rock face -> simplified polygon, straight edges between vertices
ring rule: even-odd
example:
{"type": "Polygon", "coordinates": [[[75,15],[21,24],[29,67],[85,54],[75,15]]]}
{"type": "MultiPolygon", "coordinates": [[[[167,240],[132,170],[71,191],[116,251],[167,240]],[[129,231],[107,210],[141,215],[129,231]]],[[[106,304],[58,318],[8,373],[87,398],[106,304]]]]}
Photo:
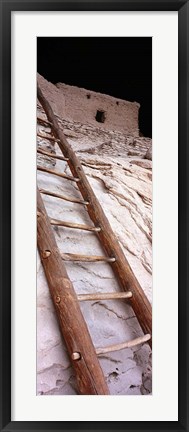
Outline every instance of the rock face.
{"type": "MultiPolygon", "coordinates": [[[[148,298],[152,302],[152,162],[143,158],[151,144],[149,139],[126,134],[122,132],[106,130],[92,124],[77,122],[59,118],[59,123],[69,142],[80,158],[89,181],[103,208],[126,256],[137,278],[148,298]]],[[[37,393],[41,395],[77,395],[74,373],[69,361],[64,343],[61,336],[41,263],[38,256],[37,273],[37,393]]],[[[151,354],[149,346],[145,345],[108,354],[98,357],[112,395],[142,395],[151,393],[151,354]]],[[[81,309],[86,321],[95,346],[100,347],[123,342],[142,335],[142,333],[132,309],[127,301],[116,300],[102,301],[81,302],[81,309]]],[[[66,262],[66,268],[77,294],[86,293],[118,291],[119,287],[108,263],[72,263],[66,262]]],[[[63,252],[93,255],[99,255],[103,254],[98,240],[94,233],[59,227],[53,228],[59,249],[63,252]]],[[[50,217],[80,223],[91,223],[84,206],[43,195],[45,206],[50,217]]],[[[46,173],[38,172],[38,183],[41,188],[76,197],[81,197],[75,184],[46,173]]],[[[57,144],[38,138],[38,145],[51,151],[60,154],[57,144]]],[[[53,168],[55,164],[54,159],[38,155],[38,163],[53,168]]],[[[56,161],[56,170],[69,173],[66,162],[56,161]]],[[[50,129],[43,126],[37,126],[41,133],[46,134],[50,129]]],[[[39,106],[38,111],[40,117],[45,117],[39,106]]]]}
{"type": "Polygon", "coordinates": [[[150,146],[147,151],[145,155],[145,158],[149,160],[152,160],[152,146],[150,146]]]}

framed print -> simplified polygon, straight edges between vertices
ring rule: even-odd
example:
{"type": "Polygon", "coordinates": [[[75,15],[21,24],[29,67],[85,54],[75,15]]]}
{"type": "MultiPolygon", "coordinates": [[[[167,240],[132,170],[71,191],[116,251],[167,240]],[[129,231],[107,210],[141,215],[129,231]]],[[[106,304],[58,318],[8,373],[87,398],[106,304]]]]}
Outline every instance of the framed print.
{"type": "Polygon", "coordinates": [[[1,121],[2,129],[1,159],[2,185],[1,196],[1,272],[2,276],[1,293],[1,430],[146,430],[188,430],[188,385],[187,250],[188,242],[187,213],[188,65],[188,1],[125,1],[121,2],[1,1],[1,50],[2,78],[1,121]]]}

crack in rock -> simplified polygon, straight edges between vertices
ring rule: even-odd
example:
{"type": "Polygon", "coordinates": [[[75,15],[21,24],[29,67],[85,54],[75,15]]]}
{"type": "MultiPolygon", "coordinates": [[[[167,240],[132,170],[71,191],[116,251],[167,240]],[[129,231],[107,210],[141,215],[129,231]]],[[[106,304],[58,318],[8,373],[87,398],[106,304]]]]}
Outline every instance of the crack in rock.
{"type": "Polygon", "coordinates": [[[101,301],[97,301],[93,303],[92,306],[95,306],[97,304],[102,307],[109,311],[110,312],[116,315],[117,317],[118,318],[119,318],[125,321],[135,318],[137,317],[134,315],[129,317],[125,317],[122,315],[118,313],[114,310],[109,307],[104,303],[101,302],[101,301]]]}
{"type": "MultiPolygon", "coordinates": [[[[121,247],[144,291],[151,294],[151,285],[152,219],[151,215],[152,197],[152,161],[143,159],[151,144],[151,140],[141,137],[130,136],[118,131],[112,131],[78,121],[74,122],[70,119],[63,119],[59,116],[60,112],[60,104],[58,103],[56,110],[61,128],[70,141],[72,148],[79,156],[90,184],[103,208],[121,247]],[[142,157],[127,155],[133,150],[142,157]]],[[[60,331],[42,266],[38,260],[37,308],[38,318],[38,366],[38,394],[62,394],[77,395],[76,381],[60,331]]],[[[133,395],[150,394],[151,388],[151,367],[150,348],[144,344],[143,347],[124,350],[100,356],[99,360],[105,375],[109,381],[110,393],[120,395],[133,395]]],[[[102,301],[82,302],[80,306],[95,345],[104,346],[108,339],[113,340],[137,337],[141,335],[141,329],[131,307],[122,300],[108,303],[102,301]]],[[[67,271],[77,293],[103,292],[119,291],[119,286],[116,280],[111,266],[100,263],[96,265],[89,263],[66,263],[67,271]]],[[[92,254],[96,250],[98,237],[90,232],[90,236],[82,232],[56,227],[55,231],[57,244],[60,250],[73,252],[77,248],[80,253],[84,253],[83,249],[84,242],[86,254],[92,254]]],[[[68,221],[88,224],[90,220],[84,206],[44,196],[44,202],[50,217],[68,221]]],[[[77,184],[39,173],[38,178],[39,186],[52,191],[82,199],[77,184]]],[[[40,157],[41,164],[56,164],[56,170],[70,173],[70,169],[65,162],[57,161],[40,157]]],[[[47,82],[54,109],[60,90],[47,82]]],[[[58,145],[39,141],[39,146],[61,155],[58,145]]],[[[49,128],[40,128],[43,134],[51,130],[49,128]]],[[[46,117],[43,111],[40,107],[40,116],[46,117]]]]}

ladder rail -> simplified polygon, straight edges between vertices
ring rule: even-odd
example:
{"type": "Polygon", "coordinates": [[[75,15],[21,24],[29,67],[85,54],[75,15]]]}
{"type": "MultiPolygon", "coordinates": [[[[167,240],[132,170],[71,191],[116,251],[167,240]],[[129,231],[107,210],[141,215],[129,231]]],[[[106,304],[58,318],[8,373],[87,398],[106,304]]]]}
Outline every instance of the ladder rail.
{"type": "Polygon", "coordinates": [[[109,391],[90,335],[85,321],[80,308],[78,299],[72,284],[69,278],[58,248],[56,242],[45,207],[38,189],[37,196],[37,237],[38,249],[49,287],[51,295],[57,314],[61,331],[65,341],[72,364],[75,370],[78,387],[80,394],[87,395],[92,394],[97,395],[108,395],[109,391]]]}
{"type": "MultiPolygon", "coordinates": [[[[149,301],[143,291],[128,262],[104,212],[99,202],[88,181],[82,166],[78,158],[68,142],[63,132],[59,128],[58,122],[48,101],[44,96],[38,84],[37,91],[38,98],[45,112],[54,135],[58,141],[57,143],[64,157],[68,158],[68,165],[74,177],[80,180],[77,184],[82,196],[84,200],[89,202],[87,209],[89,215],[95,226],[99,226],[101,229],[97,234],[101,244],[108,256],[117,258],[111,264],[112,268],[121,286],[124,291],[132,291],[132,297],[130,298],[130,302],[140,325],[144,333],[152,335],[152,309],[149,301]]],[[[148,341],[151,348],[152,342],[152,337],[148,341]]]]}

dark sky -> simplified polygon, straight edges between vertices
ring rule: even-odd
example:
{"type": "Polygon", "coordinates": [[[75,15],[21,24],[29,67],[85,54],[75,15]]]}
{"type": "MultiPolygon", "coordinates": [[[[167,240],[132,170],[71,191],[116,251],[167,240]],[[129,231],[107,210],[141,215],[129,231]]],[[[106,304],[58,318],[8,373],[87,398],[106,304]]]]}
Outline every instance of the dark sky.
{"type": "Polygon", "coordinates": [[[53,83],[62,82],[95,91],[111,95],[115,97],[131,101],[138,101],[141,105],[139,116],[139,125],[141,133],[145,136],[151,137],[152,129],[152,39],[148,37],[137,37],[133,38],[129,37],[62,37],[58,38],[54,37],[37,37],[37,71],[49,81],[53,83]]]}

